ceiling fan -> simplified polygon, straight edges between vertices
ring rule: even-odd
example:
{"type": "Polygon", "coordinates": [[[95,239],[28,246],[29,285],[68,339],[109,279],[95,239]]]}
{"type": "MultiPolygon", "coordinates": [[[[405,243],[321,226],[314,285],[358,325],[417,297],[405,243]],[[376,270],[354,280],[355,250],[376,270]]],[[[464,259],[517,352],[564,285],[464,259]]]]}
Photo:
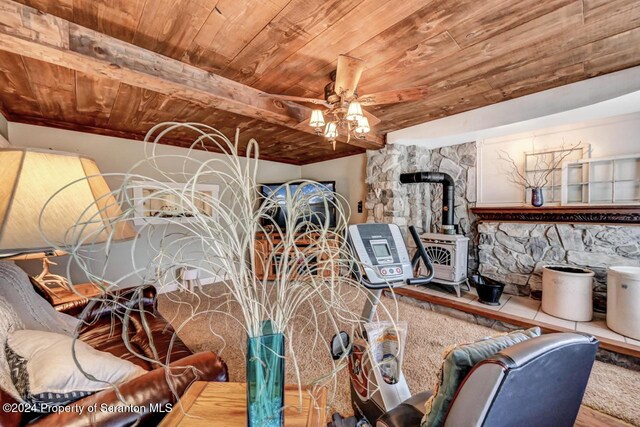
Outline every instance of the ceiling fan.
{"type": "Polygon", "coordinates": [[[426,95],[427,91],[426,86],[421,86],[397,90],[384,91],[360,96],[357,91],[360,79],[365,67],[366,61],[342,54],[338,56],[337,69],[330,74],[331,81],[324,87],[324,99],[320,99],[286,95],[271,94],[267,96],[300,103],[309,103],[326,107],[327,110],[313,109],[309,120],[302,122],[316,129],[316,134],[325,136],[332,144],[335,150],[336,140],[341,132],[346,132],[348,142],[352,135],[359,139],[365,139],[372,126],[377,125],[381,120],[361,108],[364,106],[369,106],[396,103],[417,100],[426,95]],[[325,114],[330,119],[325,123],[325,114]]]}

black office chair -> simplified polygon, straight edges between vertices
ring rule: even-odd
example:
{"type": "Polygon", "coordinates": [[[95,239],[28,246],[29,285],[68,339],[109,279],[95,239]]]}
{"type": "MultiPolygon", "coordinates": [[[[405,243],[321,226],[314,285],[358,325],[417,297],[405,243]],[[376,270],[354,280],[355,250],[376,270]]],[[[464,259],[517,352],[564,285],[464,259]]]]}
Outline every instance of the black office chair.
{"type": "MultiPolygon", "coordinates": [[[[516,344],[477,364],[465,378],[455,394],[444,423],[444,427],[504,427],[572,427],[578,414],[599,343],[594,337],[575,333],[556,333],[541,336],[516,344]]],[[[431,392],[423,392],[412,397],[384,415],[377,422],[377,427],[419,427],[425,410],[425,402],[431,396],[431,392]]]]}

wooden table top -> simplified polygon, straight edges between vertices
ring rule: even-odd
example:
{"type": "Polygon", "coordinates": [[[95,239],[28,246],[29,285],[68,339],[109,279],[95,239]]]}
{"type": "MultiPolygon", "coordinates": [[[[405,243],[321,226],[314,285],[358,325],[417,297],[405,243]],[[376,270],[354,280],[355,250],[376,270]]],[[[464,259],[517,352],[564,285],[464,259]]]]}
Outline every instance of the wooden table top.
{"type": "MultiPolygon", "coordinates": [[[[220,427],[246,427],[247,423],[246,396],[246,383],[204,382],[199,381],[193,384],[180,399],[181,405],[176,404],[163,420],[159,426],[220,427]]],[[[326,427],[326,405],[327,395],[326,388],[321,387],[311,393],[307,388],[303,388],[302,397],[302,406],[300,406],[300,395],[297,385],[285,385],[285,406],[284,415],[286,427],[326,427]]]]}

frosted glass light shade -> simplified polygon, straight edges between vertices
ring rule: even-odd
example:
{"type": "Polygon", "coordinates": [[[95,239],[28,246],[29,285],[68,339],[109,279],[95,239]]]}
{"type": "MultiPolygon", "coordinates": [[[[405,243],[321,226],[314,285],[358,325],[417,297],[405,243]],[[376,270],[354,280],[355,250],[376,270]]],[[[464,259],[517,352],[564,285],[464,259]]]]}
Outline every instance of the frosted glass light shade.
{"type": "Polygon", "coordinates": [[[356,134],[361,135],[362,135],[369,132],[370,130],[370,126],[367,118],[363,116],[357,119],[357,124],[355,128],[355,130],[356,134]]]}
{"type": "Polygon", "coordinates": [[[310,126],[316,128],[323,127],[325,126],[325,122],[323,114],[321,110],[312,110],[310,122],[310,126]]]}
{"type": "Polygon", "coordinates": [[[336,122],[330,122],[326,125],[324,137],[331,139],[334,139],[338,137],[338,133],[337,126],[336,122]]]}
{"type": "Polygon", "coordinates": [[[360,104],[357,100],[352,100],[349,105],[347,112],[346,119],[352,121],[364,116],[361,105],[360,104]]]}
{"type": "Polygon", "coordinates": [[[48,251],[52,246],[44,237],[60,246],[96,243],[129,239],[137,234],[128,221],[109,221],[123,214],[121,209],[94,161],[71,153],[9,148],[0,150],[0,210],[0,257],[26,253],[48,251]],[[47,205],[47,201],[55,194],[53,198],[47,205]]]}

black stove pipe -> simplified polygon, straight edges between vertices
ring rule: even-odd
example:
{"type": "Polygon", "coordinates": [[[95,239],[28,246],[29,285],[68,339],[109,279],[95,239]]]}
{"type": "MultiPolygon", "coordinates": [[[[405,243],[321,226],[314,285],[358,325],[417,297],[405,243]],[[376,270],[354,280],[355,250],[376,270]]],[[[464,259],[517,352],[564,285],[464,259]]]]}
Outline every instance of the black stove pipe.
{"type": "Polygon", "coordinates": [[[455,183],[452,177],[446,173],[436,172],[417,172],[415,173],[405,173],[400,175],[400,181],[402,184],[425,183],[439,183],[443,185],[442,214],[442,227],[441,232],[444,234],[455,234],[454,215],[455,187],[455,183]]]}

